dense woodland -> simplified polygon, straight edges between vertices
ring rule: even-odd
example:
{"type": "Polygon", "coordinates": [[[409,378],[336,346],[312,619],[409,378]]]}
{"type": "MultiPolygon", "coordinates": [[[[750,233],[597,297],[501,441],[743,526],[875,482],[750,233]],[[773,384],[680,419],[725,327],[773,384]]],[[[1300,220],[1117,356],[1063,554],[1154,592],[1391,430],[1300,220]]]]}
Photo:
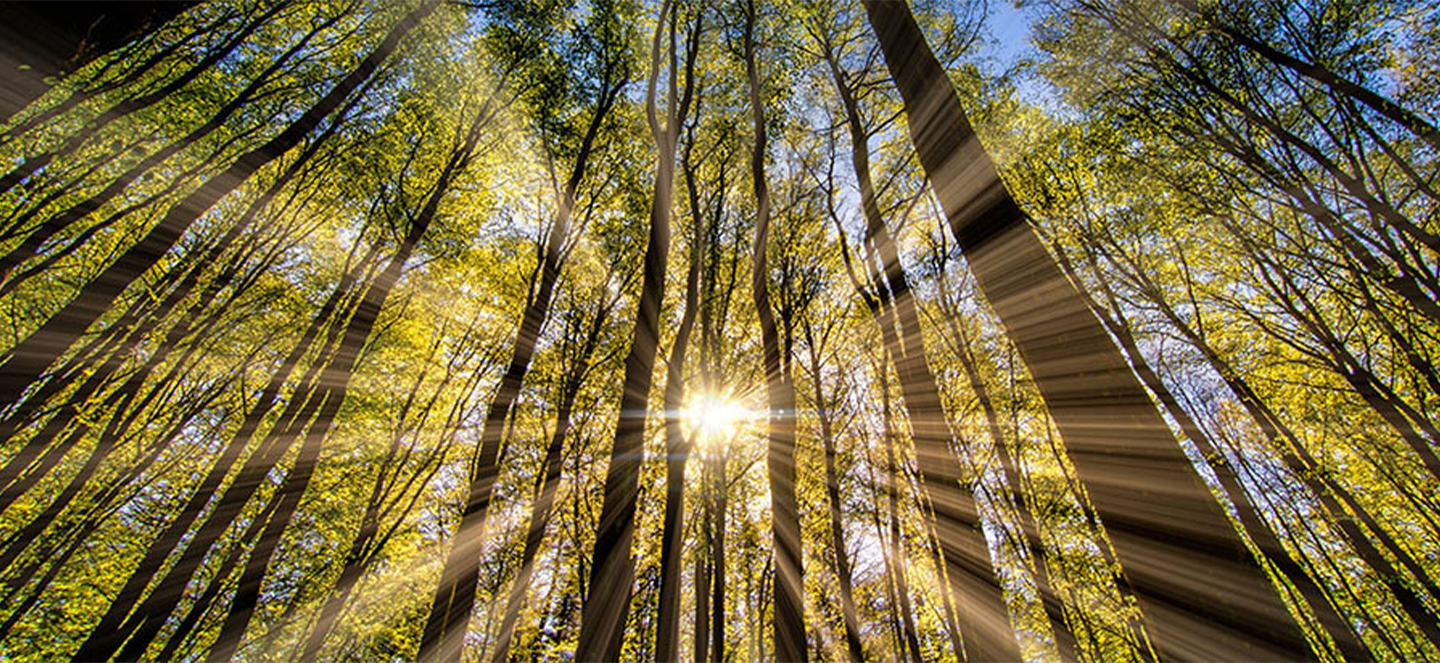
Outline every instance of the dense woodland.
{"type": "Polygon", "coordinates": [[[107,39],[80,39],[21,86],[5,68],[0,172],[0,660],[173,660],[1409,660],[1440,659],[1440,3],[1419,0],[1027,0],[1028,44],[1001,44],[995,8],[964,0],[217,0],[161,4],[107,39]]]}

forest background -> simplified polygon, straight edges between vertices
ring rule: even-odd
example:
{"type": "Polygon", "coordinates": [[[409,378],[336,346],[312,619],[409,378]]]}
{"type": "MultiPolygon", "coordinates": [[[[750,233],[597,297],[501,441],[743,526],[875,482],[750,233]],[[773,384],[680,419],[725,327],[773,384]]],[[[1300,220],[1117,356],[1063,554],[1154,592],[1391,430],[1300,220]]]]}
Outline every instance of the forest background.
{"type": "Polygon", "coordinates": [[[1415,660],[1440,658],[1440,129],[1440,4],[1411,0],[1028,0],[1015,9],[962,0],[221,0],[148,4],[116,33],[95,29],[27,71],[5,66],[0,190],[0,658],[276,660],[1415,660]]]}

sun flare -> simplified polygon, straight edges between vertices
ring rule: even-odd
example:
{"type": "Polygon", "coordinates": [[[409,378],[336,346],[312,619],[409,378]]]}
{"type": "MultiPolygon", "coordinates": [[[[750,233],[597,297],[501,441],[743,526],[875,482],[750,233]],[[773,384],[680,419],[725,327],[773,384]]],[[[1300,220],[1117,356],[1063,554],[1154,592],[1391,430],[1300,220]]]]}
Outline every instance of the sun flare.
{"type": "Polygon", "coordinates": [[[755,413],[734,398],[727,395],[713,394],[700,394],[695,397],[683,413],[686,428],[699,434],[703,439],[718,440],[730,437],[748,420],[755,418],[755,413]]]}

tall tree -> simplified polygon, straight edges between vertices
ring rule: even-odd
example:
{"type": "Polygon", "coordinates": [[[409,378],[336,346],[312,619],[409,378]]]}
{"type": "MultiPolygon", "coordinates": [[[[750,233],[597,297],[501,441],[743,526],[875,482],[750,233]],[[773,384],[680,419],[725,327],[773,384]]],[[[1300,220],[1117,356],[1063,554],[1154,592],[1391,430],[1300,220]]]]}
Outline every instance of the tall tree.
{"type": "Polygon", "coordinates": [[[515,627],[535,570],[537,554],[547,526],[550,522],[561,473],[562,452],[572,425],[571,420],[581,388],[597,363],[595,356],[617,298],[602,302],[587,324],[581,313],[567,321],[566,347],[572,364],[562,379],[556,414],[556,426],[550,437],[537,481],[519,566],[506,603],[497,643],[490,658],[498,663],[509,660],[515,637],[515,627]]]}
{"type": "Polygon", "coordinates": [[[780,661],[807,661],[809,655],[804,624],[803,566],[796,485],[795,390],[788,357],[784,356],[770,296],[769,242],[771,233],[771,201],[765,165],[768,157],[768,134],[762,77],[757,59],[759,18],[755,0],[747,0],[744,7],[743,48],[754,136],[750,163],[752,182],[756,198],[755,236],[751,252],[751,289],[761,333],[763,364],[766,379],[768,448],[766,461],[770,484],[774,565],[773,581],[774,617],[773,656],[780,661]]]}
{"type": "Polygon", "coordinates": [[[1315,656],[1304,636],[1190,462],[1111,339],[1045,249],[1003,183],[966,117],[954,88],[905,3],[866,0],[867,13],[904,104],[913,142],[954,234],[982,289],[1029,367],[1129,579],[1157,650],[1165,657],[1237,660],[1315,656]]]}
{"type": "MultiPolygon", "coordinates": [[[[656,641],[656,661],[679,661],[680,571],[683,549],[685,475],[691,452],[693,431],[686,433],[681,415],[686,393],[685,366],[694,326],[698,316],[700,268],[704,249],[700,200],[693,159],[694,123],[687,128],[687,140],[683,148],[682,167],[690,216],[689,258],[684,294],[684,311],[667,360],[665,395],[666,479],[665,512],[661,535],[661,556],[656,641]]],[[[692,102],[698,108],[699,102],[693,102],[695,70],[704,20],[704,5],[693,7],[693,23],[688,31],[685,61],[685,91],[678,110],[675,106],[677,55],[675,51],[675,34],[680,4],[671,6],[669,60],[670,80],[666,126],[662,130],[654,116],[654,91],[658,68],[658,53],[652,53],[652,76],[647,98],[647,111],[656,145],[673,151],[692,102]]],[[[656,177],[663,176],[663,168],[658,168],[656,177]]],[[[660,39],[657,25],[656,46],[660,39]]]]}
{"type": "Polygon", "coordinates": [[[860,626],[853,587],[852,566],[845,531],[838,461],[839,451],[836,444],[836,410],[831,407],[838,404],[838,396],[827,397],[824,387],[822,359],[829,336],[835,329],[834,325],[822,327],[817,336],[810,314],[801,317],[801,328],[807,349],[808,369],[812,381],[813,401],[819,425],[819,435],[824,458],[826,497],[829,515],[830,544],[834,558],[834,569],[840,591],[841,608],[847,652],[852,662],[865,661],[865,654],[859,630],[860,626]]]}
{"type": "Polygon", "coordinates": [[[652,74],[647,92],[647,119],[657,144],[658,156],[636,321],[625,362],[619,414],[605,482],[604,498],[592,558],[589,587],[582,613],[581,632],[575,655],[581,659],[618,660],[621,656],[634,576],[632,552],[639,478],[655,358],[660,344],[660,310],[664,294],[671,235],[672,194],[678,138],[692,99],[697,27],[688,47],[685,92],[678,99],[675,38],[679,15],[674,0],[663,1],[652,44],[652,74]],[[655,90],[660,63],[662,29],[670,25],[669,65],[670,78],[665,125],[661,127],[655,102],[655,90]]]}
{"type": "Polygon", "coordinates": [[[312,478],[323,442],[344,402],[351,376],[362,349],[406,263],[430,227],[455,178],[465,171],[494,112],[487,102],[477,111],[464,136],[448,157],[422,208],[417,212],[403,211],[409,222],[397,250],[373,283],[368,287],[347,325],[335,355],[322,380],[327,392],[317,398],[323,402],[306,432],[297,458],[275,496],[271,498],[278,506],[251,552],[217,641],[206,656],[208,661],[228,661],[234,656],[259,599],[260,589],[272,556],[312,478]]]}

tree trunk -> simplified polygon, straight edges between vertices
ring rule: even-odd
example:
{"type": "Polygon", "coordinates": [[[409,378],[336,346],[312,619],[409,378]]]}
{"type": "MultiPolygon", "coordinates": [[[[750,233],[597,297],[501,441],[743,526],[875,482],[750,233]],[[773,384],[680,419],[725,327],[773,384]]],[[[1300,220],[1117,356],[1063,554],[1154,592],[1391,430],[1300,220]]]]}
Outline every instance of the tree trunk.
{"type": "MultiPolygon", "coordinates": [[[[1425,593],[1432,598],[1440,598],[1440,593],[1421,567],[1354,497],[1353,493],[1333,478],[1301,442],[1295,434],[1197,328],[1185,321],[1151,281],[1143,275],[1132,272],[1130,276],[1138,281],[1142,293],[1222,378],[1294,476],[1301,479],[1331,515],[1362,560],[1372,569],[1396,598],[1402,609],[1416,624],[1431,643],[1440,648],[1440,626],[1426,605],[1425,593]],[[1371,541],[1372,535],[1399,564],[1415,578],[1426,592],[1417,592],[1410,584],[1393,572],[1394,565],[1371,541]]],[[[1346,645],[1337,635],[1337,644],[1346,645]]]]}
{"type": "Polygon", "coordinates": [[[809,351],[809,359],[816,413],[819,421],[820,439],[825,459],[825,482],[829,513],[830,536],[835,559],[835,572],[839,588],[847,651],[851,661],[857,663],[865,660],[863,647],[859,632],[859,621],[853,594],[852,573],[844,529],[842,503],[837,466],[837,452],[830,408],[823,389],[820,357],[821,352],[816,346],[816,339],[807,316],[802,321],[802,328],[809,351]]]}
{"type": "MultiPolygon", "coordinates": [[[[1041,603],[1049,621],[1058,653],[1062,661],[1077,661],[1078,657],[1075,638],[1065,621],[1063,607],[1051,584],[1037,518],[1034,514],[1033,504],[1027,503],[1021,492],[1022,478],[1016,460],[1006,444],[998,414],[988,388],[979,371],[979,359],[974,355],[972,342],[959,322],[956,310],[947,305],[945,314],[953,332],[957,337],[957,353],[968,383],[975,394],[984,414],[991,439],[1004,471],[1007,485],[1015,496],[1014,500],[1025,548],[1030,552],[1031,568],[1041,603]]],[[[1018,449],[1020,431],[1015,431],[1018,449]]],[[[943,282],[940,297],[945,298],[943,282]]]]}
{"type": "MultiPolygon", "coordinates": [[[[1121,317],[1117,300],[1109,286],[1102,281],[1101,289],[1111,308],[1105,308],[1088,293],[1082,293],[1091,309],[1119,342],[1138,375],[1184,432],[1206,458],[1225,492],[1234,505],[1242,526],[1268,561],[1293,582],[1323,628],[1333,640],[1344,660],[1364,660],[1370,657],[1354,629],[1333,603],[1324,589],[1284,548],[1274,531],[1266,524],[1232,466],[1226,460],[1209,436],[1181,405],[1177,399],[1143,355],[1128,323],[1121,317]]],[[[1067,257],[1057,248],[1055,254],[1060,267],[1075,284],[1081,283],[1067,257]]],[[[1094,269],[1093,254],[1087,253],[1094,269]]]]}
{"type": "Polygon", "coordinates": [[[766,376],[769,442],[767,456],[772,513],[774,564],[774,659],[783,662],[809,660],[804,623],[803,564],[795,485],[795,393],[788,367],[784,362],[769,294],[768,246],[771,206],[765,170],[767,150],[767,129],[761,90],[761,79],[755,52],[758,47],[755,35],[757,18],[754,0],[746,4],[744,39],[745,58],[755,139],[751,157],[751,171],[757,202],[755,239],[752,245],[752,290],[761,332],[764,371],[766,376]]]}
{"type": "MultiPolygon", "coordinates": [[[[244,108],[274,76],[322,30],[341,17],[337,16],[326,22],[316,25],[270,64],[233,98],[219,109],[203,123],[182,137],[140,160],[97,192],[46,219],[17,246],[0,257],[0,281],[12,289],[24,274],[12,276],[13,269],[39,252],[44,243],[87,216],[118,196],[143,175],[161,165],[173,156],[226,125],[228,120],[244,108]]],[[[139,206],[129,206],[121,213],[113,215],[101,224],[108,225],[114,223],[125,212],[132,211],[139,206]]],[[[31,212],[23,215],[17,225],[39,210],[32,208],[31,212]]],[[[172,187],[184,180],[183,176],[173,181],[172,187]]],[[[199,169],[192,169],[184,174],[189,175],[199,169]]]]}
{"type": "Polygon", "coordinates": [[[706,661],[710,640],[709,628],[710,618],[708,601],[710,596],[709,552],[711,545],[712,521],[708,499],[705,499],[704,518],[701,527],[703,534],[701,541],[702,550],[698,550],[695,556],[695,567],[693,583],[693,589],[695,597],[694,648],[690,660],[698,662],[706,661]]]}
{"type": "Polygon", "coordinates": [[[728,450],[717,450],[710,453],[710,498],[713,504],[713,514],[710,558],[711,594],[710,604],[711,622],[709,630],[712,641],[710,647],[710,663],[726,663],[727,616],[726,595],[726,539],[728,514],[727,481],[728,450]]]}
{"type": "MultiPolygon", "coordinates": [[[[647,97],[647,114],[653,135],[657,138],[658,158],[637,315],[626,359],[618,419],[605,483],[604,496],[593,553],[588,592],[582,610],[581,630],[576,652],[576,659],[614,661],[621,656],[634,576],[631,552],[650,391],[660,332],[660,311],[663,300],[671,232],[670,224],[676,141],[689,99],[679,103],[676,98],[674,50],[674,14],[672,9],[671,78],[666,127],[660,128],[654,105],[655,75],[658,69],[660,36],[665,12],[676,5],[663,3],[654,41],[651,83],[647,97]]],[[[687,68],[693,73],[694,45],[687,68]]]]}
{"type": "Polygon", "coordinates": [[[984,293],[1026,361],[1111,540],[1162,657],[1179,659],[1250,660],[1266,658],[1312,658],[1314,653],[1259,566],[1247,550],[1104,329],[1060,271],[1007,191],[971,128],[952,85],[904,3],[866,0],[866,9],[889,68],[905,102],[912,139],[957,239],[984,293]]]}
{"type": "Polygon", "coordinates": [[[557,424],[547,447],[536,488],[519,569],[516,574],[506,604],[497,642],[489,659],[497,663],[508,660],[514,636],[514,630],[533,576],[535,559],[549,522],[561,474],[564,443],[571,426],[571,418],[576,399],[590,369],[591,361],[609,317],[609,308],[607,304],[598,310],[581,344],[575,366],[571,367],[563,385],[557,410],[557,424]]]}
{"type": "Polygon", "coordinates": [[[851,140],[852,165],[858,180],[862,210],[867,221],[866,242],[880,258],[880,266],[867,259],[878,301],[871,304],[885,310],[876,318],[900,380],[924,487],[940,496],[930,496],[936,529],[943,532],[949,581],[956,584],[955,595],[968,606],[961,613],[981,612],[965,638],[970,655],[989,660],[1018,660],[1021,652],[1009,625],[1003,593],[991,564],[988,546],[984,539],[973,494],[961,486],[956,459],[950,447],[952,435],[923,340],[916,303],[895,244],[882,215],[870,171],[868,142],[856,99],[833,57],[828,62],[844,109],[851,140]],[[895,337],[893,322],[899,320],[900,338],[895,337]],[[953,548],[963,541],[964,551],[953,548]]]}
{"type": "Polygon", "coordinates": [[[321,376],[326,391],[319,398],[323,403],[305,435],[298,457],[275,497],[279,505],[250,556],[217,641],[207,655],[207,661],[218,662],[232,659],[259,599],[261,585],[272,557],[313,476],[322,445],[344,401],[355,365],[388,298],[414,248],[427,232],[454,177],[466,169],[489,115],[483,110],[472,122],[465,140],[450,156],[423,208],[414,216],[397,252],[375,282],[368,288],[347,326],[337,353],[321,376]]]}
{"type": "MultiPolygon", "coordinates": [[[[679,660],[680,579],[683,550],[685,473],[692,447],[690,438],[683,429],[680,414],[686,393],[684,370],[690,340],[698,314],[699,282],[704,233],[694,165],[691,161],[694,141],[693,130],[685,148],[682,167],[691,215],[691,238],[682,317],[668,360],[664,395],[666,450],[666,486],[664,518],[662,527],[660,573],[655,658],[658,663],[679,660]]],[[[650,92],[647,96],[647,113],[651,120],[652,134],[659,148],[669,150],[668,154],[661,154],[662,165],[673,171],[675,150],[682,124],[686,121],[693,96],[694,65],[698,56],[699,36],[703,13],[697,9],[693,28],[689,31],[684,95],[677,110],[675,99],[677,95],[675,37],[680,16],[678,3],[670,2],[669,109],[666,126],[662,129],[655,120],[655,81],[658,75],[660,28],[663,23],[657,24],[652,62],[650,92]]],[[[660,198],[660,187],[670,188],[671,183],[656,179],[656,200],[660,198]]],[[[656,177],[665,176],[663,166],[656,177]]]]}
{"type": "MultiPolygon", "coordinates": [[[[885,464],[884,468],[888,522],[890,532],[888,558],[890,559],[898,608],[898,621],[903,638],[901,642],[903,652],[907,652],[906,659],[918,661],[923,659],[915,624],[908,575],[908,555],[904,542],[904,534],[899,511],[899,486],[897,454],[897,432],[894,428],[889,391],[889,377],[881,381],[881,399],[884,430],[885,464]]],[[[882,359],[881,368],[883,372],[885,364],[882,359]]]]}
{"type": "MultiPolygon", "coordinates": [[[[269,436],[254,450],[230,485],[217,495],[222,483],[262,425],[299,362],[308,353],[327,324],[338,320],[355,288],[358,274],[368,268],[378,252],[378,244],[334,289],[294,347],[273,374],[239,428],[177,514],[150,545],[76,655],[77,660],[109,660],[133,632],[165,620],[161,613],[168,615],[211,546],[221,536],[261,484],[276,459],[267,459],[269,436]],[[190,539],[179,560],[167,570],[160,583],[132,614],[151,582],[173,550],[180,546],[191,527],[213,497],[216,505],[190,539]]],[[[275,426],[277,432],[302,404],[303,392],[298,386],[275,426]]],[[[320,356],[324,356],[340,327],[332,323],[330,335],[322,339],[320,356]]],[[[299,383],[308,383],[308,376],[299,383]]]]}

